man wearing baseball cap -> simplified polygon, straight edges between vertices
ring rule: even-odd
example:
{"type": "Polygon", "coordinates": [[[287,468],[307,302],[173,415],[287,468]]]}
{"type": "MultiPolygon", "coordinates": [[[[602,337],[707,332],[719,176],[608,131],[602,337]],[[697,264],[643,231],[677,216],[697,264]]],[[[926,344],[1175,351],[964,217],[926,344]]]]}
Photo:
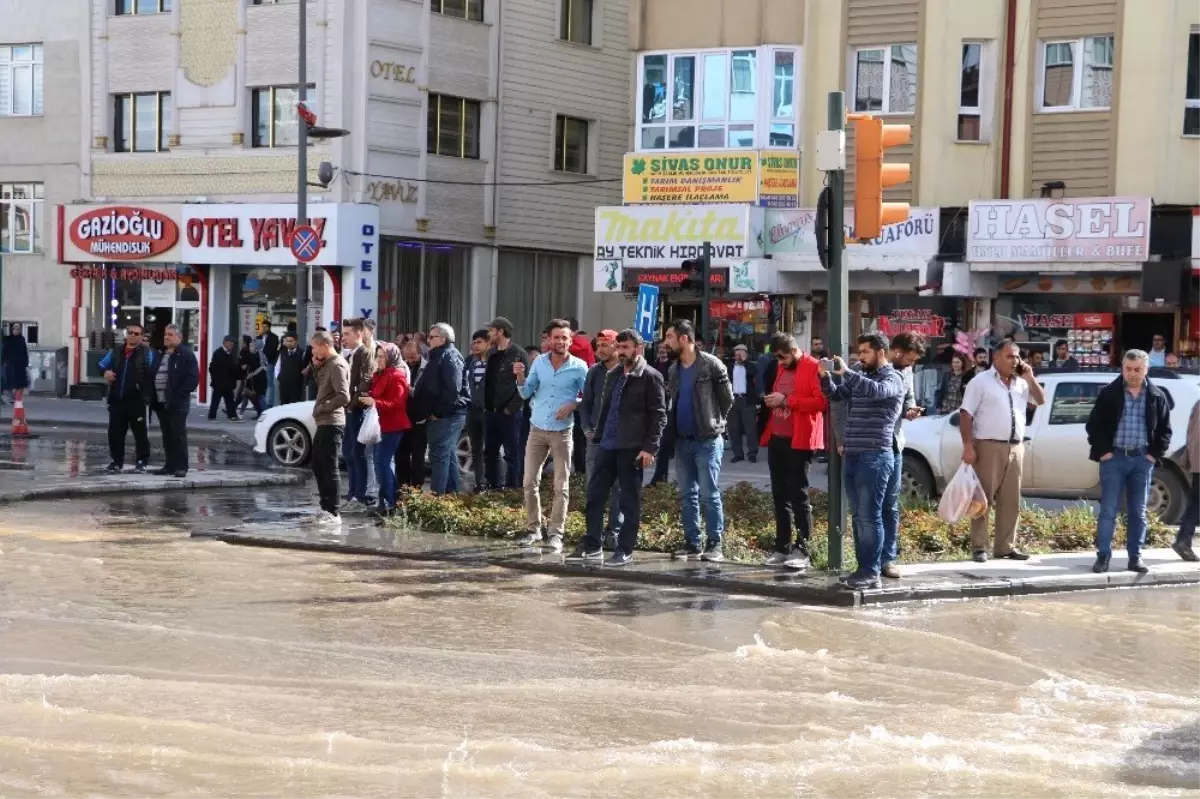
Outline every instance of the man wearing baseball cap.
{"type": "Polygon", "coordinates": [[[489,348],[487,352],[483,391],[484,479],[489,488],[518,488],[519,460],[525,456],[520,450],[520,431],[524,401],[518,389],[513,366],[519,362],[527,370],[530,358],[521,347],[512,345],[513,325],[506,317],[496,317],[487,326],[489,348]],[[504,450],[505,476],[502,484],[499,473],[500,449],[504,450]]]}
{"type": "MultiPolygon", "coordinates": [[[[586,440],[586,471],[589,481],[594,473],[596,460],[600,449],[599,440],[595,438],[595,426],[598,420],[607,374],[619,365],[616,348],[617,332],[606,328],[596,336],[596,351],[597,363],[589,369],[582,394],[582,400],[578,410],[580,421],[586,440]]],[[[619,483],[614,481],[602,545],[604,549],[615,550],[616,534],[622,522],[622,516],[619,509],[619,483]]]]}

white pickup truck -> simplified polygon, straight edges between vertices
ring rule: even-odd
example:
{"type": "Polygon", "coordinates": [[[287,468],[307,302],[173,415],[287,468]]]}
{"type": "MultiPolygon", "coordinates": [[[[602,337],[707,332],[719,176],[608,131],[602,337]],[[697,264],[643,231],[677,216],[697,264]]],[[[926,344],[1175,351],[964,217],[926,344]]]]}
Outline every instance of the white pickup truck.
{"type": "MultiPolygon", "coordinates": [[[[1098,499],[1100,495],[1098,464],[1090,460],[1085,425],[1100,389],[1119,376],[1114,372],[1063,372],[1038,374],[1048,399],[1042,406],[1028,408],[1023,471],[1023,495],[1065,499],[1098,499]]],[[[962,446],[957,412],[947,415],[924,417],[903,423],[906,441],[901,491],[908,497],[935,498],[961,463],[962,446]]],[[[1200,398],[1200,378],[1194,375],[1178,376],[1162,373],[1149,379],[1167,394],[1171,405],[1172,440],[1168,455],[1155,471],[1147,508],[1165,523],[1177,525],[1185,507],[1189,476],[1180,464],[1190,410],[1200,398]]]]}

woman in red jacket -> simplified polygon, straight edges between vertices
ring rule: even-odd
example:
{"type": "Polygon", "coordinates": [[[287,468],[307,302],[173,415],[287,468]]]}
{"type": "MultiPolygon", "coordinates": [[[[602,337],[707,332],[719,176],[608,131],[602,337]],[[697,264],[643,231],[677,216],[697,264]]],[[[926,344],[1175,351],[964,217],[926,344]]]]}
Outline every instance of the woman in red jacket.
{"type": "Polygon", "coordinates": [[[378,413],[382,436],[374,451],[374,462],[379,491],[377,513],[381,515],[389,514],[395,509],[397,497],[397,485],[393,459],[405,431],[412,427],[407,414],[409,388],[406,370],[401,370],[402,360],[400,349],[390,342],[378,344],[376,363],[376,370],[372,380],[369,397],[361,398],[362,404],[368,407],[375,407],[378,413]]]}

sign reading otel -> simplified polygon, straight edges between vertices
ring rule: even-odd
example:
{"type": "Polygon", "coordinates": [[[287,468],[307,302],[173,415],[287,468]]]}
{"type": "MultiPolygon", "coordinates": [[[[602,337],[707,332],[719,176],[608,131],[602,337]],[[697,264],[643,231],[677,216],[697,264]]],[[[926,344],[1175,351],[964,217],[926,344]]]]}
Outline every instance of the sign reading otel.
{"type": "Polygon", "coordinates": [[[981,201],[970,201],[967,259],[973,262],[1140,262],[1149,259],[1149,236],[1151,202],[1149,198],[1073,198],[1060,200],[1044,199],[981,201]]]}

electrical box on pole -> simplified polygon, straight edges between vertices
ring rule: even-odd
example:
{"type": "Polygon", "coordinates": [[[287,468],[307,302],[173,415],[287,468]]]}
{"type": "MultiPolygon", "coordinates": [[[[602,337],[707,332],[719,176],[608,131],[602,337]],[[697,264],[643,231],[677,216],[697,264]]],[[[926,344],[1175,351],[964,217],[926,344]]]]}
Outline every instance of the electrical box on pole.
{"type": "Polygon", "coordinates": [[[909,219],[909,203],[884,203],[883,189],[909,181],[912,167],[906,163],[884,163],[884,156],[887,149],[908,143],[911,139],[911,126],[885,124],[878,118],[866,116],[855,119],[855,153],[856,175],[854,214],[854,238],[861,242],[878,238],[884,226],[909,219]]]}

